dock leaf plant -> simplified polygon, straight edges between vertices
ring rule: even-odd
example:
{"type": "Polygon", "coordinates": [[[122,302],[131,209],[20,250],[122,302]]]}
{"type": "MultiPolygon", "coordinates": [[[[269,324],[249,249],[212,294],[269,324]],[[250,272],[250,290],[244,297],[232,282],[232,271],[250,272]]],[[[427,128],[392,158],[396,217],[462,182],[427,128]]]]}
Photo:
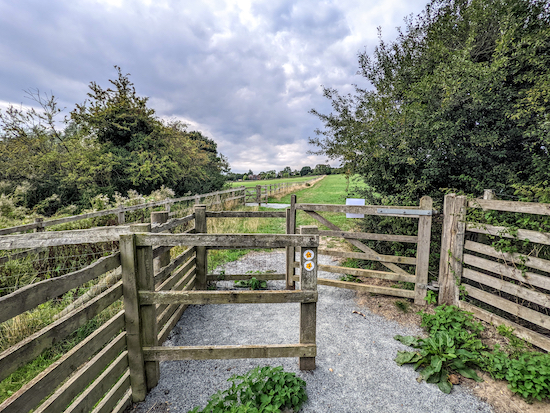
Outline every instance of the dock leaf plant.
{"type": "Polygon", "coordinates": [[[281,366],[277,367],[265,366],[252,369],[242,376],[234,375],[227,380],[232,383],[229,389],[218,392],[211,396],[206,406],[201,411],[200,407],[196,407],[187,413],[276,413],[284,411],[290,411],[297,412],[305,401],[307,401],[306,384],[304,380],[296,376],[295,373],[285,372],[281,366]]]}

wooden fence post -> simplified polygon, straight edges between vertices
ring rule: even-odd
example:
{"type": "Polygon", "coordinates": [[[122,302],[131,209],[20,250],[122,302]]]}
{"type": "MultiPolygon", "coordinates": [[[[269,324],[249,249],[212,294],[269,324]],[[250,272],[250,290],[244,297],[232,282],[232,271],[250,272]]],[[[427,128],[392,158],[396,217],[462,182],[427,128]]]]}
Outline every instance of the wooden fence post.
{"type": "Polygon", "coordinates": [[[118,225],[122,225],[125,224],[125,212],[123,208],[121,207],[117,213],[117,215],[118,225]]]}
{"type": "Polygon", "coordinates": [[[165,205],[165,211],[168,213],[172,212],[171,211],[171,205],[173,204],[168,203],[166,204],[165,205]]]}
{"type": "Polygon", "coordinates": [[[444,218],[442,233],[442,241],[440,257],[439,282],[439,304],[458,305],[459,297],[459,290],[458,286],[460,282],[462,274],[462,265],[465,229],[465,222],[467,202],[466,196],[456,196],[456,194],[449,194],[445,196],[443,212],[444,218]]]}
{"type": "MultiPolygon", "coordinates": [[[[285,276],[287,290],[295,290],[295,282],[293,279],[294,275],[295,247],[287,247],[286,250],[286,278],[285,276]]],[[[286,234],[296,234],[296,210],[295,206],[296,202],[296,195],[291,195],[291,206],[286,211],[286,234]]]]}
{"type": "MultiPolygon", "coordinates": [[[[162,268],[170,263],[170,248],[166,248],[168,249],[153,260],[153,266],[154,274],[158,273],[160,270],[162,268]]],[[[155,211],[151,213],[151,224],[163,224],[167,222],[169,217],[169,211],[155,211]]]]}
{"type": "MultiPolygon", "coordinates": [[[[207,284],[207,249],[203,246],[196,246],[196,290],[206,290],[207,284]]],[[[206,205],[195,205],[195,233],[207,233],[206,205]]]]}
{"type": "Polygon", "coordinates": [[[34,222],[37,224],[36,232],[43,232],[45,231],[44,222],[43,223],[44,219],[42,218],[35,218],[34,222]]]}
{"type": "Polygon", "coordinates": [[[257,202],[259,207],[261,204],[261,187],[262,186],[258,185],[256,187],[256,204],[257,202]]]}
{"type": "MultiPolygon", "coordinates": [[[[317,247],[301,248],[300,261],[300,287],[302,291],[317,291],[317,271],[318,267],[317,262],[317,247]]],[[[300,303],[300,344],[316,344],[316,302],[312,303],[300,303]]],[[[302,370],[313,370],[316,368],[315,363],[315,357],[300,357],[299,362],[299,368],[302,370]]],[[[318,228],[315,226],[300,226],[300,234],[318,234],[318,228]]]]}
{"type": "MultiPolygon", "coordinates": [[[[430,250],[431,229],[432,217],[430,214],[425,216],[420,216],[418,224],[418,238],[416,258],[417,260],[416,266],[415,295],[414,303],[418,305],[426,305],[427,303],[425,299],[427,291],[430,250]]],[[[433,206],[432,198],[428,196],[423,196],[420,201],[420,210],[432,210],[433,206]]]]}

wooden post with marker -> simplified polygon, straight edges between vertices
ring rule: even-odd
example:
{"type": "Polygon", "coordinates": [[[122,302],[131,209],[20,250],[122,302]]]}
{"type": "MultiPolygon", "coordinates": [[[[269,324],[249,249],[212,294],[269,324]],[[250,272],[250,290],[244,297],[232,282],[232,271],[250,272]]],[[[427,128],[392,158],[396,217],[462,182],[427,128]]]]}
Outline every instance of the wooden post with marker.
{"type": "MultiPolygon", "coordinates": [[[[302,291],[317,291],[317,272],[318,268],[317,261],[317,247],[301,248],[300,261],[300,287],[302,291]]],[[[300,303],[300,344],[316,344],[316,302],[311,303],[300,303]]],[[[301,370],[313,370],[316,368],[315,363],[315,357],[300,357],[299,362],[299,366],[301,370]]],[[[300,226],[300,234],[318,234],[318,228],[315,226],[300,226]]]]}

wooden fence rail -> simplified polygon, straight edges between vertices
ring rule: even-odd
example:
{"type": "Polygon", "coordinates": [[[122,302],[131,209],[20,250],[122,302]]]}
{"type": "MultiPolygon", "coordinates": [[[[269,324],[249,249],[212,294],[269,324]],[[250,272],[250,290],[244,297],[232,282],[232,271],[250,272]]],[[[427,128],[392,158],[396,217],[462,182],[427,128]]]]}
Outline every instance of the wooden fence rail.
{"type": "Polygon", "coordinates": [[[485,191],[485,199],[467,201],[466,197],[450,194],[445,197],[444,219],[439,280],[439,304],[453,304],[473,313],[478,318],[498,325],[502,324],[514,328],[516,334],[546,351],[550,351],[550,294],[550,260],[516,253],[507,253],[499,251],[489,244],[486,235],[526,241],[536,244],[550,245],[550,233],[521,229],[511,231],[504,227],[466,221],[468,208],[541,215],[550,215],[550,204],[542,204],[493,200],[493,194],[489,191],[485,191]],[[478,241],[465,240],[468,233],[477,235],[478,241]],[[459,285],[464,293],[459,293],[459,285]],[[544,330],[536,331],[538,326],[544,330]]]}

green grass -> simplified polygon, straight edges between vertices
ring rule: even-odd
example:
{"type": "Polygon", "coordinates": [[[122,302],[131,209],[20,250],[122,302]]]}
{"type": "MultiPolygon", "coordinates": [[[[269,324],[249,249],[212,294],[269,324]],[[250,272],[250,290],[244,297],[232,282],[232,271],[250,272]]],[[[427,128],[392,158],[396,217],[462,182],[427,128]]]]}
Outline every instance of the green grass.
{"type": "Polygon", "coordinates": [[[288,183],[303,182],[308,181],[317,177],[318,176],[314,176],[311,175],[307,176],[302,176],[290,178],[286,178],[263,180],[259,180],[235,182],[230,182],[231,187],[238,187],[242,186],[251,187],[255,187],[258,185],[265,185],[283,183],[288,183]]]}

